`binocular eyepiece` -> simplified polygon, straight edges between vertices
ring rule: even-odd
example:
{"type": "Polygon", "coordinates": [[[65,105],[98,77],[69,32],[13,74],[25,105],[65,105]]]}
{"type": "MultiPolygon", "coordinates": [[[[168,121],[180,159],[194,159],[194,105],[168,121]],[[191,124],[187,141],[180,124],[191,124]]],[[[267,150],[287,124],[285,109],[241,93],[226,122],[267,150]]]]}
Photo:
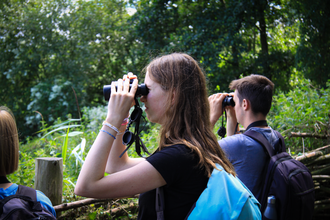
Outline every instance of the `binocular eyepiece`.
{"type": "Polygon", "coordinates": [[[222,106],[223,108],[227,106],[231,106],[234,107],[235,105],[235,103],[233,99],[233,96],[226,96],[223,101],[222,106]]]}
{"type": "MultiPolygon", "coordinates": [[[[145,84],[139,84],[135,96],[135,97],[139,97],[143,95],[147,95],[149,92],[149,90],[145,84]]],[[[109,101],[111,94],[111,85],[104,85],[103,87],[103,91],[104,99],[107,101],[109,101]]],[[[132,86],[133,80],[130,80],[129,90],[130,90],[132,86]]],[[[118,84],[117,80],[115,83],[116,89],[117,91],[117,82],[118,84]]]]}

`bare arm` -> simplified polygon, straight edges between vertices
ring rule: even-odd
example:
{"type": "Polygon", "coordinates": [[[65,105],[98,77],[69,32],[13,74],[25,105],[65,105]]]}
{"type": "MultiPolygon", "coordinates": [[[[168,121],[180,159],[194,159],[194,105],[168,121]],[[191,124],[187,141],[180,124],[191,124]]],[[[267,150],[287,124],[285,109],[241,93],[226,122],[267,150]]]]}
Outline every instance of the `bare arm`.
{"type": "MultiPolygon", "coordinates": [[[[115,130],[103,125],[101,130],[97,137],[88,154],[85,161],[78,178],[75,189],[75,194],[87,197],[102,198],[109,198],[129,196],[144,192],[161,186],[166,184],[163,178],[153,166],[148,162],[142,159],[131,159],[126,155],[119,159],[119,155],[125,147],[121,142],[120,136],[116,137],[117,134],[115,130]],[[103,176],[107,168],[112,174],[108,176],[103,176]]],[[[128,79],[122,89],[122,81],[118,79],[118,90],[116,91],[113,83],[111,87],[111,96],[108,107],[108,115],[106,121],[116,127],[120,127],[123,120],[126,116],[132,104],[137,87],[137,80],[134,81],[130,92],[128,79]]]]}
{"type": "MultiPolygon", "coordinates": [[[[237,132],[239,128],[238,125],[238,123],[236,115],[235,108],[231,106],[228,106],[224,109],[226,110],[227,120],[227,136],[231,136],[235,134],[236,126],[237,128],[237,132]]],[[[235,93],[230,93],[231,96],[235,97],[235,93]]],[[[239,103],[235,103],[235,107],[237,105],[239,105],[239,103]]]]}
{"type": "MultiPolygon", "coordinates": [[[[127,146],[122,143],[122,141],[123,133],[120,134],[115,137],[117,138],[113,145],[113,149],[112,149],[108,158],[107,164],[106,167],[106,172],[110,174],[110,173],[114,173],[119,171],[124,170],[136,165],[141,162],[145,161],[145,159],[143,158],[130,158],[126,151],[121,157],[119,156],[123,153],[127,146]]],[[[126,129],[126,125],[122,125],[119,130],[122,131],[126,129]]]]}
{"type": "Polygon", "coordinates": [[[235,134],[235,130],[237,125],[237,120],[235,111],[233,107],[229,106],[226,107],[227,121],[226,127],[227,132],[227,136],[231,136],[235,134]]]}

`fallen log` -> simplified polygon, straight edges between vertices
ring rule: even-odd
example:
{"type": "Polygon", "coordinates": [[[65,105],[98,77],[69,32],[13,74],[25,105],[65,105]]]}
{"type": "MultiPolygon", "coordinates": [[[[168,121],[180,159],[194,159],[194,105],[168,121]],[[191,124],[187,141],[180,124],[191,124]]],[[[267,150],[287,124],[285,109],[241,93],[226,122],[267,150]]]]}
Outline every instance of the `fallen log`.
{"type": "Polygon", "coordinates": [[[330,180],[330,175],[312,175],[313,180],[330,180]]]}
{"type": "Polygon", "coordinates": [[[321,164],[330,163],[330,154],[328,154],[326,155],[320,156],[306,165],[307,166],[309,166],[317,164],[321,164]]]}
{"type": "MultiPolygon", "coordinates": [[[[80,200],[69,203],[59,204],[61,205],[54,206],[55,211],[58,212],[64,211],[66,210],[78,208],[83,206],[97,203],[101,202],[105,202],[115,200],[119,198],[113,199],[103,199],[87,198],[89,199],[80,200]]],[[[121,198],[119,199],[132,198],[138,198],[138,195],[137,195],[129,197],[121,198]]]]}
{"type": "Polygon", "coordinates": [[[328,165],[324,168],[316,170],[311,171],[312,176],[313,175],[322,174],[329,174],[330,172],[330,164],[328,165]]]}
{"type": "Polygon", "coordinates": [[[314,205],[315,204],[316,205],[321,204],[330,203],[330,199],[326,199],[318,201],[315,201],[314,205]]]}
{"type": "Polygon", "coordinates": [[[312,133],[301,133],[291,132],[289,136],[289,138],[294,137],[301,137],[305,138],[306,137],[310,137],[322,139],[327,139],[329,135],[316,134],[312,133]]]}
{"type": "MultiPolygon", "coordinates": [[[[324,164],[326,165],[319,165],[311,166],[307,166],[307,168],[308,168],[310,172],[312,172],[316,170],[320,170],[325,168],[329,166],[329,164],[324,164]]],[[[322,175],[326,175],[326,173],[322,173],[324,174],[320,174],[322,175]]]]}
{"type": "Polygon", "coordinates": [[[329,145],[319,148],[300,156],[294,157],[297,160],[305,164],[306,164],[315,159],[318,157],[325,155],[330,153],[330,145],[329,145]]]}

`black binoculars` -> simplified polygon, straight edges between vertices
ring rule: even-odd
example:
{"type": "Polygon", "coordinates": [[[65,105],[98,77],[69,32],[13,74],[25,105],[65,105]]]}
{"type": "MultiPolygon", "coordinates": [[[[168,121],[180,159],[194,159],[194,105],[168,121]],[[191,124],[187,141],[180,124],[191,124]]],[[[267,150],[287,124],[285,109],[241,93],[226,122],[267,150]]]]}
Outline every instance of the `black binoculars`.
{"type": "MultiPolygon", "coordinates": [[[[140,86],[139,84],[136,92],[135,97],[139,97],[143,95],[147,95],[149,92],[149,90],[145,84],[140,84],[140,86]]],[[[109,101],[111,94],[111,85],[104,85],[103,87],[103,91],[104,99],[107,101],[109,101]]],[[[130,80],[130,85],[129,90],[130,90],[132,86],[133,80],[130,80]]],[[[117,89],[117,81],[115,82],[116,86],[116,91],[117,89]]]]}
{"type": "Polygon", "coordinates": [[[226,96],[223,101],[222,106],[223,108],[227,106],[231,106],[234,107],[235,105],[235,103],[233,99],[233,96],[226,96]]]}

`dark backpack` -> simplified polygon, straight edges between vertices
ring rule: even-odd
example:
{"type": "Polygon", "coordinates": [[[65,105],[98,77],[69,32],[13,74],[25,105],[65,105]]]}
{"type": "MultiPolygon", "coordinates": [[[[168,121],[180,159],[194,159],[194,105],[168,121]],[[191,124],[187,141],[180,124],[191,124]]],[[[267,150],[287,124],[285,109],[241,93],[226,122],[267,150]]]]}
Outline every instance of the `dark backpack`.
{"type": "MultiPolygon", "coordinates": [[[[275,150],[273,148],[265,137],[261,133],[251,130],[247,130],[244,134],[259,142],[264,148],[270,157],[269,163],[264,173],[264,178],[262,193],[258,199],[261,204],[261,213],[264,213],[267,203],[267,198],[272,195],[275,196],[276,204],[277,219],[294,219],[305,220],[314,218],[313,217],[315,196],[313,180],[310,172],[306,166],[299,161],[292,158],[285,150],[284,139],[279,132],[275,131],[275,132],[280,139],[280,141],[275,150]]],[[[265,219],[264,215],[262,219],[265,219]]]]}
{"type": "Polygon", "coordinates": [[[19,185],[16,194],[6,197],[0,201],[0,220],[7,220],[11,219],[15,220],[20,219],[32,220],[37,219],[52,220],[56,220],[53,214],[43,207],[40,202],[36,198],[36,190],[32,188],[21,185],[19,185]]]}

